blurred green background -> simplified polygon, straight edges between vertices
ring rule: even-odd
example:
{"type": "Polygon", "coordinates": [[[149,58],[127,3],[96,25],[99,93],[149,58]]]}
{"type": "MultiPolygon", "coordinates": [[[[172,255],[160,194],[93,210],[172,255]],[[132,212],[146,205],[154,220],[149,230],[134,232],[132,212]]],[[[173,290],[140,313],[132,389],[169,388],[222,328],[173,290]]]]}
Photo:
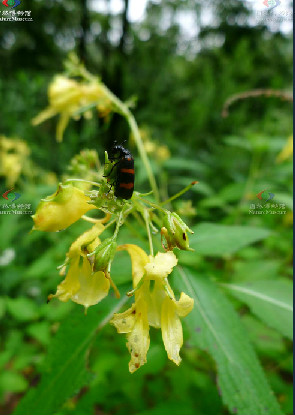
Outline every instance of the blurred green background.
{"type": "MultiPolygon", "coordinates": [[[[292,276],[292,165],[289,138],[292,134],[292,105],[289,94],[292,87],[292,63],[291,2],[282,0],[280,5],[272,9],[261,1],[167,0],[158,1],[106,0],[52,1],[24,0],[16,10],[30,10],[33,22],[0,22],[0,100],[1,106],[0,129],[1,194],[13,187],[21,196],[19,202],[30,205],[28,209],[34,211],[40,199],[54,192],[58,181],[68,172],[71,159],[83,149],[95,149],[102,164],[104,151],[116,140],[128,139],[129,133],[124,120],[115,114],[106,122],[94,115],[91,120],[70,121],[61,144],[55,140],[56,118],[51,119],[36,127],[31,126],[31,119],[48,105],[47,88],[54,75],[63,71],[63,63],[70,51],[75,51],[91,72],[100,76],[103,82],[122,100],[135,99],[134,111],[164,200],[195,180],[199,182],[179,200],[173,202],[173,207],[196,232],[190,240],[195,253],[179,253],[179,260],[194,275],[201,275],[211,280],[236,311],[263,367],[268,381],[285,414],[292,414],[292,341],[286,324],[272,323],[277,313],[234,293],[233,285],[264,283],[269,295],[288,303],[292,276]],[[270,208],[273,214],[255,214],[252,207],[260,202],[255,195],[265,189],[274,194],[270,208]],[[228,98],[241,93],[245,96],[229,105],[227,117],[223,110],[228,98]],[[253,97],[249,91],[264,90],[253,97]]],[[[29,232],[32,226],[30,215],[5,214],[7,201],[1,196],[0,281],[0,415],[12,413],[25,393],[37,385],[44,370],[48,348],[60,325],[67,324],[72,315],[84,317],[82,307],[72,303],[46,302],[48,294],[53,292],[60,280],[56,267],[61,264],[71,243],[89,225],[79,222],[60,233],[29,232]]],[[[159,332],[152,331],[148,363],[132,376],[128,371],[129,357],[124,338],[108,324],[95,339],[88,357],[85,378],[71,395],[61,398],[54,413],[61,415],[135,414],[140,415],[208,415],[235,413],[237,409],[224,406],[218,384],[214,354],[194,344],[190,327],[184,318],[184,343],[180,368],[168,361],[159,332]]],[[[129,289],[131,283],[129,259],[122,254],[114,263],[113,276],[123,294],[129,289]]],[[[129,146],[136,159],[136,191],[149,192],[147,177],[131,139],[129,146]]],[[[147,248],[144,232],[135,230],[132,225],[120,233],[121,241],[137,243],[147,248]]],[[[94,307],[98,322],[109,309],[107,300],[94,307]]],[[[180,277],[174,274],[175,287],[185,291],[177,281],[180,277]]],[[[1,13],[7,8],[1,4],[1,13]]]]}

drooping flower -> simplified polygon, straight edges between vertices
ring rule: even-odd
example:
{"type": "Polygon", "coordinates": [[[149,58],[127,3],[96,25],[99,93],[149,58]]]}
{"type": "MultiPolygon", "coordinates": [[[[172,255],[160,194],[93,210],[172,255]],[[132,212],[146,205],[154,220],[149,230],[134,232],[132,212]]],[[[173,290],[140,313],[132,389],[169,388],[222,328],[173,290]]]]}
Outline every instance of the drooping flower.
{"type": "Polygon", "coordinates": [[[194,300],[182,292],[178,301],[177,301],[169,284],[167,278],[177,263],[177,260],[173,252],[159,253],[154,257],[148,256],[142,249],[135,245],[127,244],[119,247],[120,250],[127,250],[131,257],[132,267],[132,273],[135,301],[133,305],[123,313],[115,314],[111,322],[116,328],[119,333],[126,333],[127,337],[127,347],[131,355],[131,359],[129,363],[129,371],[132,373],[145,363],[150,342],[149,333],[149,326],[157,328],[161,328],[163,342],[169,358],[179,366],[181,359],[179,353],[183,343],[183,335],[180,317],[184,317],[192,310],[194,300]],[[154,281],[152,285],[150,281],[154,281]]]}
{"type": "Polygon", "coordinates": [[[92,114],[88,109],[82,110],[93,103],[101,117],[106,117],[110,112],[112,108],[110,100],[106,95],[103,86],[98,80],[94,79],[88,82],[78,82],[63,75],[57,75],[49,86],[48,93],[49,106],[35,117],[32,121],[33,125],[37,125],[54,116],[60,114],[56,133],[58,142],[62,141],[64,131],[71,117],[75,119],[79,119],[78,111],[83,110],[85,118],[90,118],[92,114]]]}
{"type": "Polygon", "coordinates": [[[92,227],[92,228],[81,235],[71,246],[67,254],[66,262],[60,273],[65,275],[66,266],[68,265],[68,271],[64,280],[58,285],[56,294],[49,295],[48,299],[57,298],[61,301],[66,302],[70,300],[79,304],[83,305],[86,309],[90,306],[96,304],[107,296],[110,286],[110,280],[103,271],[100,270],[94,273],[92,271],[92,265],[87,255],[95,249],[100,243],[98,236],[104,231],[104,225],[99,222],[92,227]]]}
{"type": "Polygon", "coordinates": [[[90,204],[90,197],[86,196],[84,192],[71,184],[65,185],[60,184],[56,192],[40,202],[35,213],[32,217],[34,221],[34,230],[47,231],[58,231],[66,228],[78,220],[87,212],[92,209],[96,209],[96,206],[90,204]]]}

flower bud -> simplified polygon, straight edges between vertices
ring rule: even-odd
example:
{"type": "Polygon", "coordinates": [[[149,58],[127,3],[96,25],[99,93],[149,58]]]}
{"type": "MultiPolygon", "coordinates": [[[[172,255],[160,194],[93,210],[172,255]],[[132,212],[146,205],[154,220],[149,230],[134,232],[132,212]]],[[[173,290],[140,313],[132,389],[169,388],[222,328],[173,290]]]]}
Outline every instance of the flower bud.
{"type": "Polygon", "coordinates": [[[101,244],[97,246],[94,252],[88,255],[89,256],[95,255],[93,267],[93,272],[102,271],[107,271],[108,273],[110,265],[115,255],[117,245],[116,241],[113,237],[105,239],[101,244]]]}
{"type": "Polygon", "coordinates": [[[84,192],[71,184],[65,185],[60,184],[56,192],[40,202],[35,213],[32,217],[34,221],[34,225],[33,229],[44,231],[57,231],[65,229],[76,221],[89,210],[96,208],[94,205],[87,203],[90,201],[90,197],[86,196],[84,192]]]}
{"type": "Polygon", "coordinates": [[[161,235],[164,236],[167,242],[167,250],[171,250],[176,247],[182,250],[188,250],[192,251],[193,249],[189,248],[189,242],[187,232],[194,233],[182,220],[177,214],[173,212],[166,211],[164,219],[164,226],[161,230],[161,235]]]}

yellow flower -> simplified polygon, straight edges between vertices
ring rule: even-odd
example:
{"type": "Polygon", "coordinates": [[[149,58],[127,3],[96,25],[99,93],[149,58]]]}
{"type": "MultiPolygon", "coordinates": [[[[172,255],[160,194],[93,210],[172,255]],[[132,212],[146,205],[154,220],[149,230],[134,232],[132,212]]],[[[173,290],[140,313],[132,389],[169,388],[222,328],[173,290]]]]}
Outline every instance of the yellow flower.
{"type": "MultiPolygon", "coordinates": [[[[71,246],[67,256],[66,264],[69,264],[69,269],[65,279],[58,285],[56,294],[49,295],[48,299],[57,298],[61,301],[66,302],[70,300],[79,304],[83,305],[86,309],[90,306],[96,304],[107,296],[110,286],[110,281],[102,270],[92,274],[92,267],[87,255],[89,253],[93,251],[100,243],[98,236],[104,231],[104,225],[100,223],[96,223],[92,228],[81,235],[71,246]]],[[[61,273],[64,274],[66,265],[62,269],[61,273]]]]}
{"type": "MultiPolygon", "coordinates": [[[[75,119],[79,119],[78,111],[92,104],[95,105],[100,116],[105,117],[108,115],[112,108],[111,102],[105,92],[103,85],[96,80],[93,80],[89,82],[79,82],[62,75],[57,75],[49,86],[48,91],[49,106],[35,117],[32,121],[33,125],[37,125],[54,116],[60,114],[56,133],[58,142],[62,141],[64,131],[71,117],[75,119]]],[[[91,118],[91,111],[87,110],[83,110],[85,118],[91,118]]]]}
{"type": "Polygon", "coordinates": [[[129,371],[132,373],[145,363],[150,342],[149,333],[149,326],[157,328],[161,328],[163,342],[169,358],[179,366],[181,359],[179,353],[183,343],[183,335],[180,317],[184,317],[192,310],[194,300],[182,292],[178,301],[177,301],[171,288],[167,280],[168,275],[172,272],[173,268],[178,262],[173,252],[159,253],[154,257],[148,256],[142,249],[135,245],[127,244],[119,247],[120,250],[125,249],[131,255],[133,285],[135,293],[135,302],[129,309],[122,313],[115,314],[111,322],[116,328],[118,332],[127,334],[127,346],[132,358],[129,363],[129,371]],[[152,288],[151,281],[154,281],[152,288]]]}
{"type": "Polygon", "coordinates": [[[23,172],[25,166],[28,161],[30,151],[27,145],[23,140],[19,139],[11,139],[4,136],[0,136],[0,175],[6,177],[6,186],[13,187],[18,180],[20,176],[23,172]]]}
{"type": "Polygon", "coordinates": [[[34,221],[34,230],[49,231],[58,231],[66,228],[75,222],[88,211],[96,208],[94,205],[90,204],[90,198],[84,194],[84,192],[71,184],[65,185],[60,184],[56,192],[40,202],[35,213],[32,217],[34,221]]]}
{"type": "Polygon", "coordinates": [[[280,163],[290,158],[292,158],[293,152],[293,137],[292,135],[288,137],[287,142],[282,150],[278,155],[275,162],[280,163]]]}

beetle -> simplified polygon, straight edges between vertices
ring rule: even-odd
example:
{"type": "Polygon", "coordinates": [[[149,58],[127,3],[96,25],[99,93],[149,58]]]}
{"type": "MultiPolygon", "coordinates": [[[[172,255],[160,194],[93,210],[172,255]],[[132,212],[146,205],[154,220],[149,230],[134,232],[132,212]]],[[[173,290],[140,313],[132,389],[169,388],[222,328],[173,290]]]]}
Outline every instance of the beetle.
{"type": "Polygon", "coordinates": [[[114,195],[119,198],[126,199],[130,199],[132,196],[134,188],[134,180],[135,176],[134,167],[134,159],[130,151],[122,146],[115,142],[113,146],[110,151],[109,160],[114,163],[112,168],[108,176],[110,176],[114,168],[115,172],[114,174],[115,178],[112,184],[114,187],[114,195]]]}

